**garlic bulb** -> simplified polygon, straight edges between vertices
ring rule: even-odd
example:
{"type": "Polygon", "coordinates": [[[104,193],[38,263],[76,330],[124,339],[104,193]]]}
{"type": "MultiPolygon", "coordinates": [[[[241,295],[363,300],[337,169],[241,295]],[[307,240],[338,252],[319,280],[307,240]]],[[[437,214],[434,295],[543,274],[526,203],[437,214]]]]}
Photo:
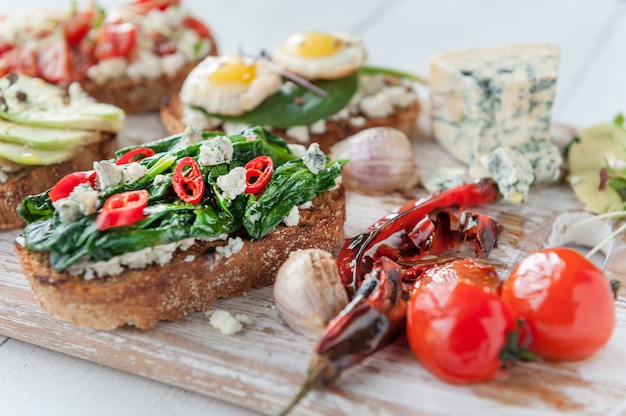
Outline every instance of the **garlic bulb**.
{"type": "Polygon", "coordinates": [[[331,160],[344,159],[351,160],[343,167],[342,178],[343,185],[348,189],[367,194],[383,194],[395,190],[405,190],[415,185],[418,180],[413,152],[408,138],[402,131],[389,127],[375,127],[363,130],[337,143],[331,149],[330,154],[331,160]]]}
{"type": "Polygon", "coordinates": [[[319,337],[328,321],[339,313],[348,302],[347,294],[340,278],[336,262],[331,254],[321,249],[306,249],[293,252],[283,264],[278,271],[273,290],[275,304],[282,319],[294,330],[306,336],[313,338],[319,337]]]}

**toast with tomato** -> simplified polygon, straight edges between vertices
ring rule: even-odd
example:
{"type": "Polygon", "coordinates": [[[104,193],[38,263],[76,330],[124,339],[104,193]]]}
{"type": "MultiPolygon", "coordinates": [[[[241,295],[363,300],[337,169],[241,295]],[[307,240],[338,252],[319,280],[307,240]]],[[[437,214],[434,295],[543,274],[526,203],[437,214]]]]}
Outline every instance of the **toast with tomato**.
{"type": "Polygon", "coordinates": [[[16,211],[18,204],[27,196],[48,189],[70,172],[90,169],[94,160],[111,157],[116,146],[116,134],[122,130],[125,114],[121,108],[96,102],[83,91],[78,84],[74,84],[67,90],[28,76],[11,74],[0,78],[0,209],[0,229],[9,229],[24,225],[24,221],[16,211]]]}
{"type": "Polygon", "coordinates": [[[178,92],[172,93],[161,109],[161,119],[167,131],[173,134],[182,131],[187,124],[206,130],[222,129],[227,132],[248,125],[270,126],[273,132],[289,142],[308,145],[314,141],[326,152],[333,143],[366,128],[379,126],[394,127],[410,136],[416,129],[420,107],[417,94],[411,83],[422,79],[408,73],[365,65],[367,55],[363,43],[353,34],[310,32],[292,36],[272,54],[255,57],[243,55],[208,56],[189,73],[178,92]]]}
{"type": "Polygon", "coordinates": [[[119,149],[114,159],[95,162],[93,171],[74,173],[44,193],[27,197],[18,210],[28,224],[14,245],[22,270],[39,304],[51,316],[80,326],[109,330],[125,324],[147,330],[163,320],[174,321],[190,313],[207,310],[216,299],[237,296],[250,289],[271,284],[279,267],[292,250],[315,247],[334,252],[344,240],[345,200],[344,190],[338,182],[345,161],[330,161],[316,144],[300,154],[302,148],[291,146],[259,126],[234,134],[204,133],[190,127],[180,134],[141,146],[119,149]]]}
{"type": "Polygon", "coordinates": [[[41,78],[51,83],[66,87],[72,82],[80,82],[85,90],[97,100],[118,106],[131,113],[158,109],[161,98],[179,89],[188,72],[207,55],[215,54],[217,50],[213,35],[206,25],[183,8],[178,0],[132,0],[118,8],[107,10],[98,7],[91,2],[80,5],[74,4],[66,10],[53,12],[38,11],[27,16],[0,21],[0,76],[13,72],[41,78]]]}

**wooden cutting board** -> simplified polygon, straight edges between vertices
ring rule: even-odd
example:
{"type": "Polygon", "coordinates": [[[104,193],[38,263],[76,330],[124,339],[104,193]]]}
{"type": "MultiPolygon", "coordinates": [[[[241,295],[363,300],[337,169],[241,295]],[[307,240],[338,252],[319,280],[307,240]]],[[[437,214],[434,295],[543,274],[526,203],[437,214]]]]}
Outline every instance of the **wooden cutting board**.
{"type": "MultiPolygon", "coordinates": [[[[13,240],[20,230],[0,232],[0,334],[191,390],[267,414],[277,413],[296,392],[305,378],[308,361],[314,342],[290,330],[281,320],[273,303],[271,288],[250,291],[243,297],[217,301],[212,308],[249,315],[252,322],[236,335],[226,336],[210,326],[208,317],[203,313],[194,314],[174,323],[164,322],[148,332],[128,327],[108,332],[84,329],[50,318],[39,308],[21,273],[12,248],[13,240]]],[[[466,386],[454,386],[440,382],[420,366],[403,338],[347,371],[330,387],[310,393],[294,411],[293,415],[400,415],[409,414],[432,415],[552,415],[569,414],[592,415],[626,415],[626,300],[623,288],[616,303],[617,323],[614,335],[607,346],[589,360],[571,363],[527,363],[517,366],[506,380],[466,386]]],[[[582,207],[567,185],[533,189],[526,203],[519,205],[504,202],[479,208],[481,212],[494,217],[506,228],[490,258],[504,278],[522,257],[541,248],[551,239],[553,225],[563,213],[582,211],[582,207]]],[[[414,189],[415,195],[392,194],[382,197],[371,197],[348,192],[346,235],[351,236],[362,231],[370,224],[410,198],[425,195],[422,189],[414,189]]],[[[415,136],[413,140],[417,163],[421,171],[438,166],[459,166],[428,136],[415,136]]],[[[609,278],[618,278],[626,287],[626,244],[622,235],[606,250],[607,256],[604,268],[609,278]]],[[[581,232],[588,241],[601,238],[605,225],[588,227],[581,232]]],[[[557,238],[559,244],[575,244],[575,240],[566,236],[557,238]]]]}

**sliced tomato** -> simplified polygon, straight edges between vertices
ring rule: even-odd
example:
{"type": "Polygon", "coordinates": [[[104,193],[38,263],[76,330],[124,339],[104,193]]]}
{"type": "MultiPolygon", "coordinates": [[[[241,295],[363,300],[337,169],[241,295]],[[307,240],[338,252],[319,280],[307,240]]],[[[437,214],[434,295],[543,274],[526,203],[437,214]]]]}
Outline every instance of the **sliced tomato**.
{"type": "Polygon", "coordinates": [[[108,22],[103,25],[98,32],[94,48],[94,59],[99,60],[120,57],[128,57],[135,48],[137,41],[137,32],[135,27],[132,23],[126,22],[108,22]]]}
{"type": "Polygon", "coordinates": [[[53,187],[49,190],[48,195],[52,202],[68,197],[74,189],[77,186],[83,183],[89,183],[92,187],[95,186],[95,181],[98,174],[94,171],[84,171],[80,172],[74,172],[65,176],[53,187]]]}
{"type": "Polygon", "coordinates": [[[204,23],[192,16],[188,15],[183,21],[183,25],[188,28],[193,30],[202,38],[212,39],[213,38],[211,30],[207,27],[204,23]]]}
{"type": "Polygon", "coordinates": [[[79,11],[74,12],[69,20],[61,23],[67,40],[70,46],[73,47],[79,44],[84,38],[92,27],[96,16],[96,9],[92,6],[79,11]]]}
{"type": "Polygon", "coordinates": [[[179,5],[181,0],[136,0],[131,3],[124,6],[125,9],[144,15],[154,9],[157,9],[162,11],[173,5],[179,5]]]}
{"type": "Polygon", "coordinates": [[[45,43],[38,53],[37,62],[38,74],[45,80],[52,83],[63,83],[68,84],[72,81],[71,70],[71,60],[72,60],[68,43],[63,37],[50,38],[50,43],[45,43]]]}
{"type": "Polygon", "coordinates": [[[33,47],[27,46],[29,47],[17,47],[10,50],[3,54],[2,59],[6,62],[1,67],[8,68],[8,72],[15,72],[33,77],[39,77],[39,72],[37,64],[37,50],[33,47]]]}
{"type": "Polygon", "coordinates": [[[15,46],[16,45],[12,43],[7,40],[0,38],[0,56],[4,54],[6,52],[13,49],[15,46]]]}
{"type": "Polygon", "coordinates": [[[106,200],[101,211],[98,215],[95,223],[98,230],[103,231],[112,228],[127,226],[135,223],[143,217],[143,209],[148,205],[149,194],[147,190],[143,190],[129,191],[113,195],[106,200]]]}

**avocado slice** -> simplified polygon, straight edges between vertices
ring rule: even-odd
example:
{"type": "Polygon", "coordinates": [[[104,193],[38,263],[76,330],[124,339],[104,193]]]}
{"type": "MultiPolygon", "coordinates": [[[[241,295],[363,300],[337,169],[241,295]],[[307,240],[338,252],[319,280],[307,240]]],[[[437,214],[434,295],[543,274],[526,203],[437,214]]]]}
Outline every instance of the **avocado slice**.
{"type": "Polygon", "coordinates": [[[579,132],[577,141],[572,143],[567,154],[568,167],[571,174],[576,174],[587,171],[592,170],[597,172],[606,165],[607,160],[617,159],[626,161],[626,129],[623,128],[613,123],[604,123],[589,127],[579,132]]]}
{"type": "Polygon", "coordinates": [[[37,149],[22,144],[12,143],[0,142],[0,157],[19,164],[26,165],[49,165],[59,163],[72,158],[81,148],[52,150],[37,149]]]}
{"type": "Polygon", "coordinates": [[[113,132],[120,132],[123,128],[125,114],[122,109],[112,105],[97,102],[90,98],[79,88],[78,84],[69,87],[69,97],[64,89],[47,83],[40,79],[21,75],[15,79],[11,80],[6,77],[0,80],[0,90],[2,90],[2,102],[0,102],[0,118],[20,124],[38,127],[46,127],[64,129],[74,129],[113,132]]]}
{"type": "Polygon", "coordinates": [[[37,149],[56,150],[71,149],[93,143],[100,140],[100,136],[98,132],[94,131],[62,129],[56,129],[44,127],[33,127],[0,120],[0,141],[12,143],[24,144],[37,149]]]}

